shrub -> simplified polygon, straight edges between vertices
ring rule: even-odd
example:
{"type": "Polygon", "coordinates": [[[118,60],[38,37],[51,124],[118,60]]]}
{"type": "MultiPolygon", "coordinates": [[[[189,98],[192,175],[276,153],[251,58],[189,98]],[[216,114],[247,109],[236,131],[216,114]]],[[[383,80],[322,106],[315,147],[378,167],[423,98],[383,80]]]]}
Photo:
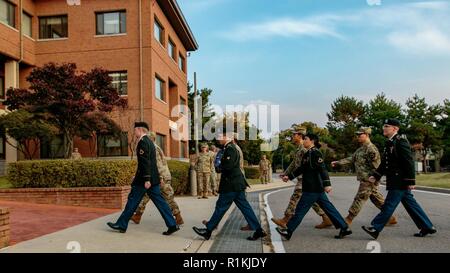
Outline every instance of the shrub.
{"type": "Polygon", "coordinates": [[[248,166],[244,167],[244,169],[246,178],[251,179],[259,179],[261,175],[258,167],[251,167],[248,166]]]}
{"type": "MultiPolygon", "coordinates": [[[[136,170],[137,162],[133,160],[92,160],[85,159],[81,160],[43,160],[21,161],[8,164],[8,179],[15,188],[60,188],[83,187],[102,187],[123,186],[130,185],[136,170]]],[[[174,190],[177,194],[189,192],[189,164],[177,161],[170,161],[168,162],[172,175],[172,183],[174,190]]]]}

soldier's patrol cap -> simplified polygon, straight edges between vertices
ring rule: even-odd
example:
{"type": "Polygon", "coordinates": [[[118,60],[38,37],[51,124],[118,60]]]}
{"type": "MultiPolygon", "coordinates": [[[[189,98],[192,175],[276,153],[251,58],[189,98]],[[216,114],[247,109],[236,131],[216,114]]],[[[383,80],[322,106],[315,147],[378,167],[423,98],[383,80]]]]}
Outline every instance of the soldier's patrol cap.
{"type": "Polygon", "coordinates": [[[135,126],[133,127],[138,128],[147,128],[145,129],[149,130],[149,127],[147,123],[145,122],[135,122],[135,126]]]}
{"type": "Polygon", "coordinates": [[[298,134],[305,135],[307,134],[307,131],[305,127],[301,127],[297,126],[298,127],[294,127],[292,130],[293,135],[294,134],[298,134]]]}
{"type": "Polygon", "coordinates": [[[358,135],[365,134],[370,135],[372,133],[372,129],[369,127],[360,127],[358,131],[356,131],[357,136],[358,135]]]}
{"type": "Polygon", "coordinates": [[[398,119],[390,118],[391,119],[386,119],[384,122],[385,125],[389,125],[399,127],[401,126],[400,121],[398,119]]]}

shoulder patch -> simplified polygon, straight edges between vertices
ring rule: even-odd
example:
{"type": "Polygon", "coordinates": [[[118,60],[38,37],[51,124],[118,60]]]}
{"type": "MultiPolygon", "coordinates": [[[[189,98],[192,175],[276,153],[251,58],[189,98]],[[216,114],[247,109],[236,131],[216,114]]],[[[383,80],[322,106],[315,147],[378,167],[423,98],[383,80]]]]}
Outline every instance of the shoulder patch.
{"type": "Polygon", "coordinates": [[[319,157],[318,162],[320,164],[324,162],[323,158],[319,157]]]}
{"type": "Polygon", "coordinates": [[[140,149],[139,154],[142,155],[145,153],[143,149],[140,149]]]}

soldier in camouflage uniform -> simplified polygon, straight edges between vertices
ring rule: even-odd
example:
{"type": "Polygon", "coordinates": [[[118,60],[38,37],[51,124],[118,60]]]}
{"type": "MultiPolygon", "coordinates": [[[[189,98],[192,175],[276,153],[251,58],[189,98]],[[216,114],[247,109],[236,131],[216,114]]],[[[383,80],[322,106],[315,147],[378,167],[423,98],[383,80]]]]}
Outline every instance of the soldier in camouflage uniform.
{"type": "Polygon", "coordinates": [[[263,155],[261,160],[259,164],[259,168],[261,176],[261,183],[263,184],[267,184],[269,181],[269,176],[270,166],[271,162],[266,158],[266,155],[263,155]]]}
{"type": "MultiPolygon", "coordinates": [[[[218,175],[216,172],[214,166],[211,173],[211,179],[210,177],[211,182],[211,186],[212,194],[215,196],[219,195],[218,194],[218,175]]],[[[217,147],[215,145],[211,145],[211,148],[210,153],[214,161],[215,157],[216,158],[218,151],[217,147]]]]}
{"type": "MultiPolygon", "coordinates": [[[[351,165],[356,172],[357,178],[360,183],[359,189],[349,210],[349,213],[345,220],[350,226],[354,218],[358,215],[366,201],[370,198],[373,204],[380,210],[384,203],[384,198],[379,189],[379,183],[373,183],[369,182],[369,176],[377,169],[380,164],[381,160],[379,152],[376,146],[370,141],[371,128],[366,127],[362,127],[356,132],[358,139],[358,141],[361,145],[351,157],[337,161],[332,162],[332,167],[341,166],[346,166],[351,165]]],[[[396,219],[393,215],[388,223],[392,225],[397,223],[396,219]]]]}
{"type": "MultiPolygon", "coordinates": [[[[279,176],[283,178],[290,175],[294,171],[301,166],[301,163],[306,150],[303,146],[303,138],[306,133],[306,129],[301,127],[297,128],[293,131],[293,139],[294,143],[298,146],[294,159],[284,173],[279,176]]],[[[280,227],[285,228],[287,224],[294,214],[297,205],[302,195],[302,178],[298,177],[296,186],[293,193],[291,197],[283,218],[272,218],[271,220],[280,227]]],[[[315,203],[312,207],[317,214],[322,217],[322,223],[314,227],[320,229],[326,228],[332,226],[332,222],[322,209],[315,203]]]]}
{"type": "MultiPolygon", "coordinates": [[[[154,143],[156,150],[156,154],[157,166],[160,177],[161,184],[160,185],[160,190],[162,195],[169,205],[174,216],[176,221],[177,225],[182,225],[184,222],[181,216],[180,210],[178,205],[174,199],[174,191],[171,185],[171,174],[164,153],[160,147],[154,143]]],[[[139,224],[142,216],[145,210],[147,204],[150,200],[149,195],[145,194],[139,206],[134,214],[131,219],[134,223],[139,224]]],[[[149,136],[152,141],[155,142],[156,136],[155,132],[150,132],[149,136]]]]}
{"type": "Polygon", "coordinates": [[[201,152],[196,160],[195,165],[197,173],[198,193],[198,199],[208,199],[208,192],[210,192],[210,182],[211,174],[214,168],[214,159],[212,155],[208,151],[208,144],[201,144],[201,152]]]}

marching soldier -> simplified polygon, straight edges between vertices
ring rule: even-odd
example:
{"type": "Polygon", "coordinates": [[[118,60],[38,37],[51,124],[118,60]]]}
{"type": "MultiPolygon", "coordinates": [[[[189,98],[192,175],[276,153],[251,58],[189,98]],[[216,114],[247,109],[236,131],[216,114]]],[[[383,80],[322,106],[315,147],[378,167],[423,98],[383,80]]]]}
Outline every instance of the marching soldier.
{"type": "Polygon", "coordinates": [[[262,155],[262,158],[259,164],[259,166],[261,177],[261,183],[263,184],[267,184],[269,181],[269,176],[270,166],[271,162],[266,158],[266,155],[262,155]]]}
{"type": "Polygon", "coordinates": [[[386,175],[386,186],[388,193],[384,204],[380,212],[372,221],[370,227],[362,226],[363,229],[376,240],[379,235],[399,204],[401,202],[420,231],[413,236],[419,237],[423,237],[437,232],[429,218],[415,199],[411,192],[415,187],[415,166],[410,145],[406,137],[398,135],[400,123],[397,119],[389,119],[385,121],[383,128],[384,136],[388,139],[385,145],[384,152],[380,166],[374,171],[369,179],[370,182],[374,183],[380,180],[382,176],[386,175]]]}
{"type": "MultiPolygon", "coordinates": [[[[161,193],[166,201],[167,201],[175,218],[177,225],[182,225],[184,222],[181,216],[181,213],[179,207],[174,198],[174,191],[171,185],[171,181],[172,179],[168,164],[163,151],[157,144],[155,144],[156,152],[157,167],[160,175],[160,179],[161,183],[160,185],[161,193]]],[[[131,219],[135,224],[139,224],[142,216],[145,210],[147,204],[150,200],[149,196],[145,193],[144,197],[135,213],[131,219]]],[[[154,142],[156,138],[156,134],[154,132],[150,132],[149,135],[150,139],[154,142]]]]}
{"type": "Polygon", "coordinates": [[[207,240],[211,237],[212,232],[217,226],[232,204],[234,202],[239,209],[243,214],[251,229],[256,231],[251,236],[246,239],[254,241],[267,235],[263,230],[260,223],[248,201],[245,192],[247,185],[246,180],[240,168],[240,155],[233,141],[232,134],[227,135],[220,135],[219,138],[220,143],[224,146],[224,151],[220,166],[221,180],[219,191],[219,197],[216,204],[215,210],[209,221],[205,221],[206,228],[201,228],[193,227],[193,230],[199,235],[203,237],[207,240]]]}
{"type": "Polygon", "coordinates": [[[179,229],[173,217],[169,206],[161,194],[160,185],[160,177],[157,166],[156,157],[156,151],[154,143],[147,136],[149,129],[148,123],[143,122],[135,122],[135,135],[138,140],[137,149],[138,165],[136,173],[132,183],[131,191],[128,196],[128,200],[125,208],[116,223],[108,222],[107,225],[111,228],[125,234],[128,227],[128,223],[139,205],[144,195],[147,193],[157,208],[163,218],[168,229],[167,231],[163,232],[163,235],[169,235],[179,230],[179,229]]]}
{"type": "MultiPolygon", "coordinates": [[[[348,225],[351,225],[353,220],[359,213],[365,203],[369,198],[376,207],[381,210],[384,203],[384,198],[379,189],[379,183],[373,183],[369,182],[369,177],[372,172],[376,170],[380,164],[381,160],[379,152],[376,146],[371,142],[370,137],[372,131],[371,128],[365,127],[361,127],[356,133],[359,142],[361,146],[351,157],[337,161],[332,162],[332,167],[350,165],[354,167],[360,184],[358,191],[350,208],[348,216],[345,219],[348,225]]],[[[393,215],[390,219],[388,224],[393,225],[398,224],[396,219],[393,215]]]]}
{"type": "Polygon", "coordinates": [[[305,136],[304,146],[307,150],[302,159],[301,165],[288,176],[282,179],[286,182],[289,178],[291,180],[303,173],[303,190],[301,198],[296,207],[294,215],[289,221],[286,228],[276,227],[277,232],[287,240],[289,240],[296,229],[300,224],[307,213],[314,203],[317,203],[326,213],[336,228],[340,230],[339,234],[334,237],[337,239],[341,239],[348,235],[352,234],[352,232],[343,218],[329,200],[325,193],[330,193],[332,189],[329,176],[324,163],[323,157],[320,151],[319,137],[314,134],[310,133],[305,136]]]}
{"type": "Polygon", "coordinates": [[[198,193],[198,199],[208,199],[207,195],[209,191],[210,185],[210,179],[214,166],[214,159],[208,151],[208,145],[205,143],[201,145],[201,151],[197,159],[195,164],[197,173],[198,193]]]}
{"type": "MultiPolygon", "coordinates": [[[[303,160],[303,156],[307,151],[303,146],[303,140],[306,133],[306,129],[302,127],[294,129],[292,139],[294,143],[298,146],[294,159],[283,174],[280,175],[281,178],[290,176],[293,172],[301,166],[303,160]]],[[[285,211],[284,217],[279,219],[275,218],[271,219],[274,223],[283,228],[286,228],[287,223],[292,217],[294,215],[295,209],[302,195],[302,178],[297,177],[297,182],[293,193],[291,197],[288,205],[285,211]]],[[[315,228],[320,229],[326,228],[331,226],[332,222],[322,209],[315,203],[314,203],[312,207],[317,214],[322,217],[323,220],[321,224],[315,226],[315,228]]]]}

